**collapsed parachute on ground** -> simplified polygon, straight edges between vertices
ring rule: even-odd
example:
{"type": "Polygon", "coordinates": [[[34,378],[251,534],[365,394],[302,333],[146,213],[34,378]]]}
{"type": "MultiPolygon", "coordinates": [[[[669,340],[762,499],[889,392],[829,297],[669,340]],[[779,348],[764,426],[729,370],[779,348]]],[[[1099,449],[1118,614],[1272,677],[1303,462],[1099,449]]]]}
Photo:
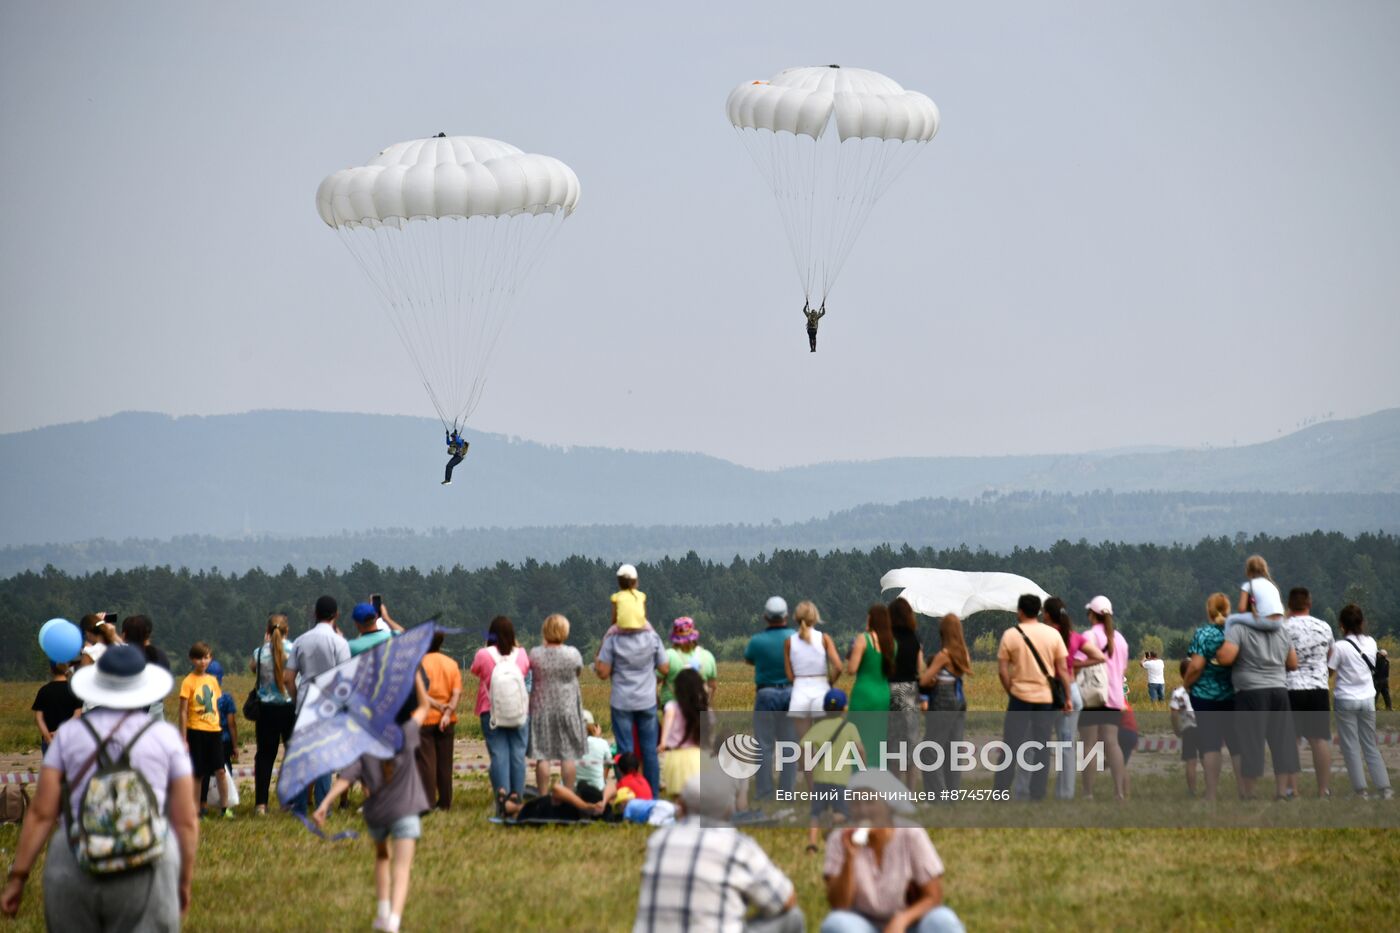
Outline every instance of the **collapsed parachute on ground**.
{"type": "Polygon", "coordinates": [[[931,617],[941,617],[950,613],[964,619],[977,612],[989,610],[1016,612],[1019,596],[1032,593],[1044,600],[1050,595],[1035,582],[1023,576],[1002,572],[969,572],[945,569],[921,568],[902,568],[890,571],[880,579],[881,593],[894,589],[903,590],[899,595],[907,600],[916,613],[931,617]]]}
{"type": "Polygon", "coordinates": [[[742,83],[729,94],[727,109],[729,119],[775,195],[808,303],[814,309],[823,304],[874,204],[939,129],[939,109],[926,95],[906,90],[890,78],[871,70],[831,66],[787,68],[770,79],[742,83]]]}
{"type": "Polygon", "coordinates": [[[445,428],[461,427],[480,401],[494,349],[509,316],[516,291],[527,280],[548,242],[578,204],[580,189],[576,175],[564,162],[485,137],[441,135],[391,145],[362,166],[334,172],[322,182],[315,196],[319,215],[337,233],[375,286],[445,428]]]}

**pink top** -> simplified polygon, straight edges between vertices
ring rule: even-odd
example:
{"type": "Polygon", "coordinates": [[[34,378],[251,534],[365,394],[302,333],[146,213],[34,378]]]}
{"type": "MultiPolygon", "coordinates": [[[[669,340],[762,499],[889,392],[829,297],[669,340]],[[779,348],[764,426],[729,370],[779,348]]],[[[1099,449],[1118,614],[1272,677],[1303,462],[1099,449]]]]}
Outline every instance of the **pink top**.
{"type": "MultiPolygon", "coordinates": [[[[875,921],[879,927],[906,906],[910,883],[921,886],[944,874],[944,866],[925,828],[897,825],[881,854],[881,862],[877,864],[873,849],[869,846],[857,847],[853,855],[853,901],[851,909],[875,921]]],[[[843,836],[848,830],[836,829],[828,836],[822,874],[828,877],[837,875],[843,868],[846,858],[843,836]]]]}
{"type": "Polygon", "coordinates": [[[685,716],[677,701],[671,700],[666,703],[663,712],[663,722],[665,713],[675,710],[675,716],[670,728],[663,737],[665,746],[669,749],[688,748],[696,748],[699,744],[695,741],[685,741],[686,725],[685,716]]]}
{"type": "Polygon", "coordinates": [[[1105,654],[1107,673],[1107,708],[1120,709],[1124,707],[1123,683],[1129,655],[1128,645],[1122,633],[1115,630],[1111,652],[1107,646],[1107,637],[1102,624],[1094,624],[1086,634],[1086,640],[1093,642],[1105,654]]]}
{"type": "Polygon", "coordinates": [[[1082,646],[1086,640],[1084,635],[1076,631],[1071,630],[1068,643],[1068,652],[1071,662],[1070,673],[1072,677],[1074,673],[1072,661],[1084,661],[1088,660],[1087,655],[1083,653],[1082,646]]]}
{"type": "MultiPolygon", "coordinates": [[[[489,693],[490,678],[496,663],[488,646],[478,650],[469,671],[479,679],[475,710],[477,715],[489,712],[491,708],[489,693]]],[[[526,651],[518,644],[510,657],[515,661],[523,676],[528,675],[530,665],[526,651]]]]}

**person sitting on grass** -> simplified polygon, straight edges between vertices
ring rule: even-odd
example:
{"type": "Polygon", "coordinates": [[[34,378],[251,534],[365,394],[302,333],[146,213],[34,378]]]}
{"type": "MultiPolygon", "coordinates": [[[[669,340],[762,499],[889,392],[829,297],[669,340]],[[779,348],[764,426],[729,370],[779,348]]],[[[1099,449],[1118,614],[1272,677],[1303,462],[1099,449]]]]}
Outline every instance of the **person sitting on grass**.
{"type": "MultiPolygon", "coordinates": [[[[808,853],[818,853],[823,816],[829,812],[834,822],[845,823],[851,816],[845,793],[855,767],[865,760],[858,730],[846,716],[847,695],[839,688],[830,688],[822,703],[827,718],[818,721],[802,736],[803,756],[816,755],[816,765],[808,775],[814,795],[811,805],[808,853]],[[823,752],[822,747],[828,745],[830,750],[823,752]]],[[[825,827],[830,829],[830,820],[825,827]]]]}
{"type": "Polygon", "coordinates": [[[618,755],[614,761],[615,770],[618,776],[617,783],[619,790],[625,789],[631,792],[632,799],[649,800],[654,799],[653,789],[641,772],[641,762],[637,755],[631,752],[626,752],[618,755]]]}
{"type": "Polygon", "coordinates": [[[600,795],[606,786],[606,773],[612,759],[611,749],[608,742],[602,738],[602,731],[590,710],[584,709],[582,715],[587,735],[585,755],[576,764],[576,792],[582,794],[585,786],[591,788],[600,795]]]}
{"type": "Polygon", "coordinates": [[[416,753],[421,740],[421,727],[429,708],[427,695],[419,678],[415,678],[415,688],[394,719],[402,728],[403,744],[393,758],[384,760],[364,755],[337,776],[329,792],[311,816],[318,827],[324,827],[331,805],[355,783],[363,784],[367,794],[363,812],[367,830],[375,849],[375,886],[377,913],[371,929],[393,933],[399,930],[407,898],[416,843],[421,835],[421,815],[430,809],[425,789],[416,766],[416,753]]]}
{"type": "Polygon", "coordinates": [[[900,933],[907,930],[919,933],[959,933],[965,928],[955,912],[943,904],[942,879],[944,867],[925,828],[895,819],[914,813],[904,785],[889,771],[870,770],[862,772],[850,781],[850,790],[868,792],[852,800],[852,820],[858,828],[836,829],[828,836],[823,873],[828,901],[832,909],[820,926],[822,933],[900,933]]]}
{"type": "Polygon", "coordinates": [[[656,831],[648,838],[633,933],[659,933],[680,930],[710,930],[731,933],[799,933],[805,930],[805,919],[798,905],[793,882],[773,863],[758,842],[723,822],[733,815],[737,792],[736,783],[716,767],[708,766],[684,786],[678,808],[682,819],[656,831]]]}
{"type": "MultiPolygon", "coordinates": [[[[179,723],[192,764],[196,805],[202,809],[208,777],[216,778],[220,801],[228,801],[228,776],[224,766],[224,751],[220,736],[218,701],[222,691],[216,678],[207,672],[212,659],[211,649],[205,642],[197,642],[189,649],[189,657],[193,670],[181,683],[179,705],[179,723]]],[[[232,808],[223,807],[224,819],[234,819],[232,808]]]]}

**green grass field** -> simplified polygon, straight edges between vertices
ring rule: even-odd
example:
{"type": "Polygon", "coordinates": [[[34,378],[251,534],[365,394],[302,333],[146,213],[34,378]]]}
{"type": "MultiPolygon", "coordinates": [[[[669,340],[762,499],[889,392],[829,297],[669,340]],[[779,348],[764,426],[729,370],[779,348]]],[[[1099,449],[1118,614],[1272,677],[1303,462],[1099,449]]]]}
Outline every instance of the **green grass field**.
{"type": "MultiPolygon", "coordinates": [[[[968,829],[935,827],[929,831],[946,865],[945,897],[972,930],[1039,928],[1120,929],[1147,926],[1165,929],[1378,929],[1388,927],[1400,881],[1400,836],[1392,829],[968,829]]],[[[486,823],[490,799],[483,776],[460,777],[454,811],[426,817],[404,929],[599,930],[630,929],[647,829],[633,826],[506,828],[486,823]]],[[[204,822],[189,930],[314,930],[367,928],[374,911],[369,847],[364,841],[323,843],[286,816],[255,819],[246,803],[235,822],[204,822]]],[[[812,930],[826,911],[818,857],[804,853],[805,832],[788,827],[750,830],[794,881],[812,930]]],[[[29,703],[38,684],[0,684],[0,751],[12,753],[35,747],[29,703]]],[[[1203,804],[1186,799],[1178,769],[1135,761],[1134,797],[1201,816],[1203,804]]],[[[751,698],[744,665],[723,665],[719,707],[744,708],[751,698]]],[[[992,665],[979,665],[970,690],[974,708],[997,709],[1002,700],[992,665]]],[[[35,871],[15,930],[42,930],[41,874],[35,871]]],[[[606,688],[586,680],[585,701],[596,713],[606,714],[606,688]]],[[[0,825],[0,863],[12,858],[19,828],[0,825]]],[[[361,827],[352,811],[334,819],[332,829],[361,827]]],[[[1076,801],[1053,811],[1063,817],[1091,804],[1076,801]]],[[[241,699],[247,682],[231,677],[228,685],[241,699]]],[[[1306,800],[1293,804],[1304,812],[1330,804],[1306,800]]],[[[1139,671],[1131,695],[1146,700],[1139,671]]]]}

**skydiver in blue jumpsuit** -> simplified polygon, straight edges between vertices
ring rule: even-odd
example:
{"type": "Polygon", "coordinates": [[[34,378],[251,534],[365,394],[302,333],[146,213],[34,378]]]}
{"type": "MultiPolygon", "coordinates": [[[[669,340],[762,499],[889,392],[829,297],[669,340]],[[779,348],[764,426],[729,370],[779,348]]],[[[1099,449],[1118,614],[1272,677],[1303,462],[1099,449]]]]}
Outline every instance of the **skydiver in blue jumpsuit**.
{"type": "Polygon", "coordinates": [[[469,443],[462,438],[459,431],[455,428],[451,431],[446,433],[447,450],[450,458],[446,466],[443,485],[452,485],[452,473],[455,467],[462,462],[469,448],[469,443]]]}

